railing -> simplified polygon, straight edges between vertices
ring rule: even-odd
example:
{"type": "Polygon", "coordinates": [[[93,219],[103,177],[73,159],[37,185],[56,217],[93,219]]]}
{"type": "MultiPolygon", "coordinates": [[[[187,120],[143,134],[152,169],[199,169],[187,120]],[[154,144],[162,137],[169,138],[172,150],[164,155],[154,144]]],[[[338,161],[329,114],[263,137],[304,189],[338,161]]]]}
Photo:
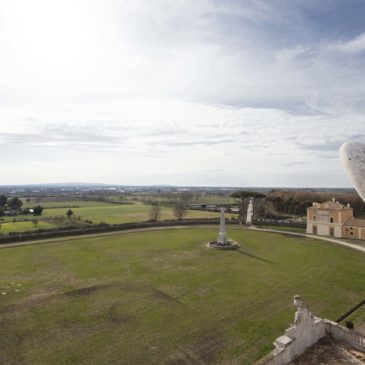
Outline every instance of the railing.
{"type": "Polygon", "coordinates": [[[360,351],[365,352],[365,336],[358,332],[357,331],[348,329],[334,322],[326,321],[326,333],[336,340],[347,344],[360,351]]]}

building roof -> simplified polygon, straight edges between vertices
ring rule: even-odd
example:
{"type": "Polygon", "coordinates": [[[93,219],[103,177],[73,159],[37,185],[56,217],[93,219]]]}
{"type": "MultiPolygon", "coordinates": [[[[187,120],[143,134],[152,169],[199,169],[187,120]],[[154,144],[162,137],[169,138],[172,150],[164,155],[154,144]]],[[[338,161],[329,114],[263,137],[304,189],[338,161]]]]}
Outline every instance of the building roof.
{"type": "Polygon", "coordinates": [[[344,226],[362,227],[365,227],[365,219],[362,219],[350,218],[345,221],[344,226]]]}
{"type": "Polygon", "coordinates": [[[312,209],[331,210],[336,210],[336,211],[352,209],[351,207],[347,206],[345,206],[342,204],[333,200],[332,201],[328,201],[321,203],[314,202],[312,206],[307,209],[312,209]]]}
{"type": "Polygon", "coordinates": [[[341,342],[338,342],[326,336],[320,340],[314,345],[309,348],[302,354],[296,359],[289,363],[289,365],[346,365],[353,364],[364,363],[365,358],[365,354],[359,351],[355,350],[341,342]]]}

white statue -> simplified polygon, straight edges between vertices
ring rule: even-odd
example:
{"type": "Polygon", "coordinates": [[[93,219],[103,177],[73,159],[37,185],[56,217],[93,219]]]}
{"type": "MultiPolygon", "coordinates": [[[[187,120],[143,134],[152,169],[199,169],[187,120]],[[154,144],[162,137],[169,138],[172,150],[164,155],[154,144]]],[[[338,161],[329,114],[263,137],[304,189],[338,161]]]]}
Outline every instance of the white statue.
{"type": "Polygon", "coordinates": [[[303,300],[299,295],[295,295],[294,297],[294,301],[293,305],[297,307],[297,311],[295,314],[294,324],[299,327],[303,326],[307,326],[314,322],[314,317],[310,311],[307,308],[303,300]]]}
{"type": "Polygon", "coordinates": [[[252,224],[253,216],[253,203],[254,199],[255,198],[251,197],[248,205],[246,221],[246,225],[249,226],[252,224]]]}

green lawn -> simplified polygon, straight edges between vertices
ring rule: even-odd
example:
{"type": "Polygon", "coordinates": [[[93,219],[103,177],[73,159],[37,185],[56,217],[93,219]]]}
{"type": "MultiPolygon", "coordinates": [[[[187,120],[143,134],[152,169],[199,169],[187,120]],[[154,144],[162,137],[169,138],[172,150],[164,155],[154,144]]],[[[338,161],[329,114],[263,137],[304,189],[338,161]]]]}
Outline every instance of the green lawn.
{"type": "Polygon", "coordinates": [[[358,331],[363,332],[361,333],[365,334],[365,306],[363,305],[348,317],[341,322],[342,325],[346,326],[346,322],[350,321],[353,322],[354,326],[354,328],[358,331]]]}
{"type": "Polygon", "coordinates": [[[24,207],[33,207],[37,205],[40,205],[45,208],[62,208],[66,209],[73,208],[84,207],[103,206],[108,205],[108,203],[96,201],[74,200],[61,201],[57,201],[55,202],[44,199],[45,200],[41,199],[38,201],[33,201],[29,204],[25,203],[24,207]]]}
{"type": "Polygon", "coordinates": [[[40,219],[36,225],[31,221],[17,222],[13,222],[9,221],[4,223],[0,223],[1,228],[0,229],[0,234],[4,234],[5,235],[11,232],[20,232],[33,231],[41,229],[49,229],[56,228],[56,226],[47,222],[41,220],[40,219]]]}
{"type": "Polygon", "coordinates": [[[261,226],[265,229],[269,229],[281,231],[286,231],[300,233],[306,233],[306,232],[305,228],[297,227],[284,226],[272,225],[263,225],[261,226]]]}
{"type": "MultiPolygon", "coordinates": [[[[0,233],[5,235],[11,232],[17,232],[34,231],[40,229],[58,228],[61,224],[65,226],[70,222],[66,219],[66,212],[71,208],[76,218],[76,222],[82,223],[86,221],[90,221],[94,224],[102,223],[115,224],[129,223],[146,221],[150,219],[150,215],[151,206],[140,203],[130,204],[113,204],[102,202],[78,201],[71,201],[67,202],[51,202],[41,203],[44,208],[42,215],[37,217],[31,215],[11,217],[2,217],[2,221],[0,221],[0,233]],[[65,218],[64,222],[54,219],[58,217],[65,218]],[[38,224],[34,225],[31,221],[38,220],[38,224]]],[[[189,210],[184,218],[188,219],[199,218],[217,218],[220,213],[189,210]]],[[[176,219],[173,214],[171,208],[166,207],[162,207],[162,212],[160,220],[171,220],[176,219]]],[[[226,214],[227,218],[235,215],[230,214],[226,214]]]]}
{"type": "MultiPolygon", "coordinates": [[[[76,216],[80,216],[82,220],[90,220],[94,223],[98,223],[103,222],[111,224],[125,223],[146,221],[150,218],[149,215],[151,208],[150,206],[138,203],[136,204],[126,204],[120,205],[103,203],[105,204],[98,204],[90,206],[83,206],[79,208],[72,208],[72,209],[76,216]]],[[[201,218],[218,217],[218,213],[197,211],[190,210],[184,218],[201,218]]],[[[67,209],[63,208],[52,208],[50,209],[45,209],[44,215],[46,217],[66,215],[67,209]]],[[[162,207],[162,211],[161,220],[176,219],[173,215],[172,208],[162,207]]]]}
{"type": "Polygon", "coordinates": [[[292,323],[295,309],[291,304],[293,295],[300,294],[304,297],[314,314],[331,319],[336,319],[363,298],[365,262],[363,254],[315,239],[246,230],[228,226],[230,237],[241,243],[240,251],[225,252],[206,249],[206,242],[216,238],[218,227],[159,230],[90,238],[80,238],[36,245],[0,249],[0,291],[7,295],[0,295],[0,363],[9,365],[52,364],[250,364],[272,349],[272,341],[292,323]]]}

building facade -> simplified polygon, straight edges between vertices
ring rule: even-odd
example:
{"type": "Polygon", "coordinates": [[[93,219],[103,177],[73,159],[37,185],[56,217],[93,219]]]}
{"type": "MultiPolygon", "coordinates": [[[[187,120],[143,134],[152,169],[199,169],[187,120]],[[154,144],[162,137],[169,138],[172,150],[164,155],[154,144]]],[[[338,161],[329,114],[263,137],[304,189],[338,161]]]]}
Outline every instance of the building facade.
{"type": "Polygon", "coordinates": [[[343,237],[359,239],[365,239],[365,219],[357,219],[353,217],[353,210],[348,203],[346,206],[332,199],[333,200],[322,203],[318,203],[314,202],[312,206],[307,209],[307,226],[306,233],[324,236],[331,236],[341,238],[343,237]]]}

